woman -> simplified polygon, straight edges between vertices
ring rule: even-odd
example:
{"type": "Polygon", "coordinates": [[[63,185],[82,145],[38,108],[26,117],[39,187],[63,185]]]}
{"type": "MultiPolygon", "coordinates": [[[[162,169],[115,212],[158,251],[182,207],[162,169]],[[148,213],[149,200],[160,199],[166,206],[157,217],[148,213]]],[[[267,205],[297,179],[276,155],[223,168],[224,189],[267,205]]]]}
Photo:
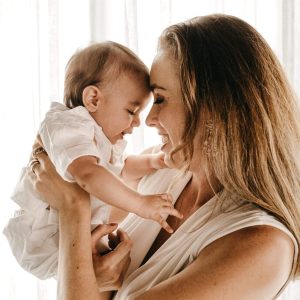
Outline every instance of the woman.
{"type": "MultiPolygon", "coordinates": [[[[300,268],[298,247],[300,240],[299,180],[300,176],[299,155],[300,144],[299,113],[295,99],[278,61],[270,48],[260,35],[248,24],[237,18],[224,15],[213,15],[196,18],[171,26],[165,30],[160,38],[158,50],[151,69],[151,82],[154,98],[154,103],[146,121],[148,125],[157,128],[163,142],[162,150],[171,169],[160,170],[136,183],[140,192],[154,193],[169,190],[176,202],[174,207],[185,216],[181,221],[169,216],[167,220],[175,232],[172,236],[150,222],[135,216],[128,216],[121,226],[127,231],[133,242],[131,254],[132,261],[121,289],[116,295],[117,299],[273,299],[281,292],[289,281],[299,276],[300,268]],[[180,177],[180,170],[185,170],[184,174],[180,177]]],[[[35,174],[31,173],[33,183],[51,205],[59,210],[61,236],[59,279],[59,290],[65,299],[109,299],[110,293],[97,294],[96,279],[103,291],[107,280],[114,278],[107,290],[115,288],[119,285],[128,264],[129,239],[123,231],[119,232],[120,248],[112,252],[120,264],[112,266],[118,269],[98,270],[107,266],[106,257],[99,257],[94,253],[94,272],[92,266],[92,255],[85,245],[91,243],[89,231],[90,211],[86,195],[77,187],[64,183],[55,173],[45,155],[41,153],[37,156],[41,164],[33,165],[35,174]],[[61,187],[58,195],[53,194],[53,185],[61,187]],[[77,253],[75,247],[82,248],[77,253]]],[[[118,240],[111,236],[111,244],[118,240]]]]}

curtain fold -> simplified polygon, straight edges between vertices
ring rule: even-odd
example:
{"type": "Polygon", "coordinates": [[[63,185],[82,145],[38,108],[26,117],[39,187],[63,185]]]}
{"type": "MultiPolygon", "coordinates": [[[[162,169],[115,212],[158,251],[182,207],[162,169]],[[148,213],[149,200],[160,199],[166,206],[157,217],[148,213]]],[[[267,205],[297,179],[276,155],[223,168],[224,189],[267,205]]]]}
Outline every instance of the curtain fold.
{"type": "Polygon", "coordinates": [[[282,62],[289,79],[292,84],[296,83],[295,82],[295,60],[297,59],[295,49],[296,36],[295,35],[296,20],[295,9],[296,2],[293,0],[288,1],[283,1],[282,4],[282,62]]]}
{"type": "MultiPolygon", "coordinates": [[[[295,89],[297,93],[299,101],[300,101],[300,0],[295,0],[294,3],[294,77],[293,81],[295,89]]],[[[300,296],[300,291],[299,294],[300,296]]]]}

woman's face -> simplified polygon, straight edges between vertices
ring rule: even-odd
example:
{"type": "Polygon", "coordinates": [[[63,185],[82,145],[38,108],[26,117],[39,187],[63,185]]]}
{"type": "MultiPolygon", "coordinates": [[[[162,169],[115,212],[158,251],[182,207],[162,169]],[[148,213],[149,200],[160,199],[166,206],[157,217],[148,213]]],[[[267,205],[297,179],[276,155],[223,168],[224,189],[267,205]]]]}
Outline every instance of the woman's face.
{"type": "Polygon", "coordinates": [[[180,165],[181,158],[181,154],[177,153],[173,156],[176,166],[171,162],[168,155],[172,149],[180,143],[183,132],[185,121],[184,111],[180,89],[180,84],[176,62],[169,57],[167,51],[161,50],[156,56],[153,62],[150,73],[150,82],[154,98],[154,102],[145,122],[149,126],[156,127],[158,130],[158,134],[161,136],[163,145],[161,149],[166,155],[165,161],[167,165],[176,167],[180,165]]]}

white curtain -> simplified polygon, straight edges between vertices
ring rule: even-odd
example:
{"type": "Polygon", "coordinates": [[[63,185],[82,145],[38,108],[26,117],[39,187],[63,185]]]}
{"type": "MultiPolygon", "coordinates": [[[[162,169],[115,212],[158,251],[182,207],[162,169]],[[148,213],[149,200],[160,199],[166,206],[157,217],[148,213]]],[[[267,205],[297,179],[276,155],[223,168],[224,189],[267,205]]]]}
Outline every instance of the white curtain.
{"type": "MultiPolygon", "coordinates": [[[[237,16],[252,24],[265,37],[280,59],[296,91],[300,96],[300,0],[138,0],[0,0],[0,78],[2,102],[2,108],[0,112],[0,135],[2,139],[0,150],[1,181],[0,196],[0,225],[2,229],[15,207],[8,199],[17,179],[20,168],[26,163],[37,128],[51,101],[62,101],[64,68],[69,58],[77,48],[85,45],[90,41],[114,40],[128,46],[138,54],[149,67],[155,53],[158,36],[166,26],[199,15],[214,13],[225,13],[237,16]]],[[[56,280],[39,281],[24,271],[16,264],[4,237],[0,234],[0,300],[18,300],[22,299],[41,300],[55,299],[56,280]]],[[[137,152],[159,141],[154,130],[142,125],[130,139],[128,152],[137,152]]],[[[282,297],[282,300],[300,300],[300,285],[294,282],[282,297]]]]}
{"type": "MultiPolygon", "coordinates": [[[[21,167],[27,163],[33,141],[39,124],[51,101],[61,101],[62,97],[64,67],[68,59],[78,47],[85,45],[90,41],[90,34],[89,3],[85,0],[62,0],[0,0],[0,77],[2,109],[0,111],[0,135],[2,140],[0,148],[1,183],[0,194],[0,232],[13,212],[14,206],[9,199],[10,195],[17,180],[21,167]]],[[[49,300],[56,299],[56,283],[54,279],[46,281],[40,281],[24,271],[16,264],[4,236],[0,233],[0,300],[19,300],[23,299],[38,300],[49,300]]]]}

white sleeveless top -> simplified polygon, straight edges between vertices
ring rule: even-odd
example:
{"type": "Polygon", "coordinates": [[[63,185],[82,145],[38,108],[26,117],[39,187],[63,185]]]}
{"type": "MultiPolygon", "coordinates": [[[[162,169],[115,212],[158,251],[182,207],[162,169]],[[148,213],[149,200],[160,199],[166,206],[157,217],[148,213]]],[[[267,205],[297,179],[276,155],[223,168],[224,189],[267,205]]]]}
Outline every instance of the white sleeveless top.
{"type": "MultiPolygon", "coordinates": [[[[298,253],[298,246],[294,237],[286,227],[274,217],[268,214],[260,208],[250,203],[238,201],[233,199],[227,199],[222,207],[218,204],[223,196],[222,192],[211,199],[191,215],[178,229],[153,255],[144,265],[140,266],[144,258],[162,228],[154,221],[143,219],[135,215],[131,214],[124,220],[120,226],[128,233],[133,242],[133,246],[131,254],[131,263],[123,284],[121,288],[114,298],[116,300],[128,300],[133,299],[163,281],[175,275],[194,261],[205,247],[214,241],[226,235],[243,228],[258,225],[268,225],[279,229],[286,233],[292,240],[295,246],[294,257],[294,269],[296,260],[298,253]]],[[[192,175],[188,174],[179,180],[175,180],[175,184],[170,188],[170,184],[178,174],[177,170],[163,169],[142,179],[137,190],[142,194],[161,193],[168,191],[172,194],[175,202],[192,175]]]]}

